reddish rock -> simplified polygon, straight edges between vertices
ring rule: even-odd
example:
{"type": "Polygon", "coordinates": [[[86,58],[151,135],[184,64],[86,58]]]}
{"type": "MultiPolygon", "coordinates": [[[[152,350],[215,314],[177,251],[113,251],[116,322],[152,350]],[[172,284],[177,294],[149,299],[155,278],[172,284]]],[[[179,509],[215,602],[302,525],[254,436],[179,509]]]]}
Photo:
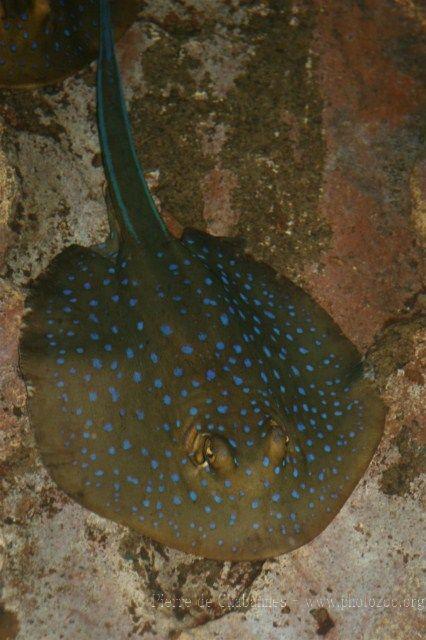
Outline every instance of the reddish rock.
{"type": "Polygon", "coordinates": [[[238,212],[233,209],[231,203],[232,193],[238,183],[236,176],[229,170],[216,167],[202,179],[202,187],[204,199],[204,207],[203,216],[207,223],[208,231],[214,235],[230,235],[239,218],[238,212]]]}
{"type": "Polygon", "coordinates": [[[417,26],[396,3],[384,3],[379,0],[368,0],[362,3],[334,2],[326,6],[318,1],[317,49],[320,55],[318,74],[324,101],[323,116],[327,148],[321,205],[321,212],[331,226],[332,236],[329,249],[323,254],[319,266],[307,265],[305,273],[311,289],[360,349],[366,348],[384,322],[396,316],[403,307],[420,289],[419,256],[416,233],[410,218],[411,209],[409,183],[419,149],[416,131],[420,114],[421,83],[416,74],[415,58],[410,56],[417,45],[417,26]],[[404,58],[404,46],[409,52],[404,58]]]}

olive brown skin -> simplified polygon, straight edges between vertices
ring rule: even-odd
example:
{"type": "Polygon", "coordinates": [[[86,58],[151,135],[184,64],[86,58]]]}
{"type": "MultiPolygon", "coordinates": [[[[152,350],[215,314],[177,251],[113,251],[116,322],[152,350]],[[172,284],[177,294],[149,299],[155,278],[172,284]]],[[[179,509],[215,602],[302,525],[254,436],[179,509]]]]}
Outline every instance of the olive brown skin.
{"type": "MultiPolygon", "coordinates": [[[[0,87],[11,89],[27,89],[37,86],[53,84],[83,68],[96,58],[98,52],[99,32],[99,0],[64,0],[0,0],[0,87]]],[[[137,17],[140,6],[139,0],[112,0],[111,7],[116,38],[118,39],[137,17]]]]}
{"type": "Polygon", "coordinates": [[[25,379],[36,389],[28,404],[42,458],[59,486],[87,508],[173,547],[210,558],[236,560],[272,557],[303,545],[323,530],[337,513],[357,483],[377,446],[385,412],[370,383],[362,378],[357,352],[323,311],[309,296],[287,281],[272,280],[270,272],[239,253],[231,243],[189,231],[181,241],[171,239],[155,256],[126,240],[117,256],[105,257],[93,250],[74,247],[63,252],[34,284],[28,303],[31,308],[21,344],[21,366],[25,379]],[[190,242],[195,236],[208,252],[204,263],[190,242]],[[285,314],[289,304],[294,311],[292,317],[285,314]]]}

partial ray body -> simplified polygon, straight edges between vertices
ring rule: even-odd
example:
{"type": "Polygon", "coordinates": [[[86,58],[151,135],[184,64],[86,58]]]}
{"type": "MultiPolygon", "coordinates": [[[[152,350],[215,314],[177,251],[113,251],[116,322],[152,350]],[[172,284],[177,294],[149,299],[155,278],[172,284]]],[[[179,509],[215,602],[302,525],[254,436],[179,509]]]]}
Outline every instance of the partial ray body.
{"type": "Polygon", "coordinates": [[[295,549],[321,532],[338,512],[362,476],[381,438],[385,409],[371,384],[363,378],[360,354],[323,309],[304,291],[246,255],[243,241],[218,238],[187,229],[180,240],[171,236],[160,218],[148,190],[136,154],[122,94],[110,27],[108,3],[102,0],[102,40],[98,69],[99,130],[107,179],[113,195],[119,242],[115,251],[70,247],[58,256],[33,285],[27,303],[31,308],[21,342],[21,366],[25,379],[36,389],[28,404],[42,458],[60,487],[87,508],[173,547],[211,558],[234,560],[267,558],[295,549]]]}
{"type": "MultiPolygon", "coordinates": [[[[15,88],[26,88],[37,85],[52,84],[78,70],[96,58],[98,52],[99,32],[99,0],[0,0],[0,87],[15,88]]],[[[113,23],[115,27],[115,34],[117,39],[129,25],[136,19],[140,2],[136,0],[115,0],[112,4],[113,23]]]]}

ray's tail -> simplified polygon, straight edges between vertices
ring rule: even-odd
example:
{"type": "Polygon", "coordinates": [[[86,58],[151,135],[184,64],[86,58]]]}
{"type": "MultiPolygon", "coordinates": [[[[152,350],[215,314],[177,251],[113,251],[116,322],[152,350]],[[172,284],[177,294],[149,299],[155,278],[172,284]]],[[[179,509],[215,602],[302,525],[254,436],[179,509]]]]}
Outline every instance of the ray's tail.
{"type": "Polygon", "coordinates": [[[137,156],[130,124],[122,90],[118,66],[115,54],[108,0],[100,0],[100,45],[97,78],[97,103],[99,132],[105,170],[111,190],[121,234],[138,242],[154,244],[168,237],[168,231],[160,216],[150,193],[137,156]]]}

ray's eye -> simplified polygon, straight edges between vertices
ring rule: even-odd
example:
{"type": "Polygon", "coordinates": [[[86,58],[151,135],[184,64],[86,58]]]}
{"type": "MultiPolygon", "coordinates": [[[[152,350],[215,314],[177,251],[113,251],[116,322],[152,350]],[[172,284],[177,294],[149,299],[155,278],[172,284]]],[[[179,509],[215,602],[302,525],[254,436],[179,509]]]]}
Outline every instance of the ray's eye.
{"type": "Polygon", "coordinates": [[[229,447],[223,439],[219,436],[201,433],[190,433],[187,437],[186,442],[189,452],[190,459],[197,466],[206,466],[219,472],[231,471],[235,465],[234,459],[229,447]]]}
{"type": "Polygon", "coordinates": [[[202,466],[207,464],[213,466],[216,460],[216,448],[214,444],[214,439],[209,436],[204,434],[200,434],[198,438],[196,439],[193,457],[195,464],[202,466]]]}
{"type": "Polygon", "coordinates": [[[211,438],[202,434],[198,434],[195,438],[193,445],[193,449],[190,454],[193,462],[198,466],[202,466],[209,463],[214,457],[211,447],[211,438]]]}
{"type": "Polygon", "coordinates": [[[216,456],[213,450],[211,438],[207,437],[206,437],[204,441],[204,460],[210,464],[213,464],[216,458],[216,456]]]}
{"type": "Polygon", "coordinates": [[[227,442],[219,436],[214,435],[206,438],[205,445],[205,459],[211,468],[212,468],[219,473],[227,473],[233,471],[236,465],[234,457],[227,442]]]}
{"type": "Polygon", "coordinates": [[[268,436],[266,439],[266,453],[271,460],[273,464],[278,465],[282,462],[289,450],[290,440],[283,427],[280,427],[273,419],[269,422],[271,428],[268,436]]]}

